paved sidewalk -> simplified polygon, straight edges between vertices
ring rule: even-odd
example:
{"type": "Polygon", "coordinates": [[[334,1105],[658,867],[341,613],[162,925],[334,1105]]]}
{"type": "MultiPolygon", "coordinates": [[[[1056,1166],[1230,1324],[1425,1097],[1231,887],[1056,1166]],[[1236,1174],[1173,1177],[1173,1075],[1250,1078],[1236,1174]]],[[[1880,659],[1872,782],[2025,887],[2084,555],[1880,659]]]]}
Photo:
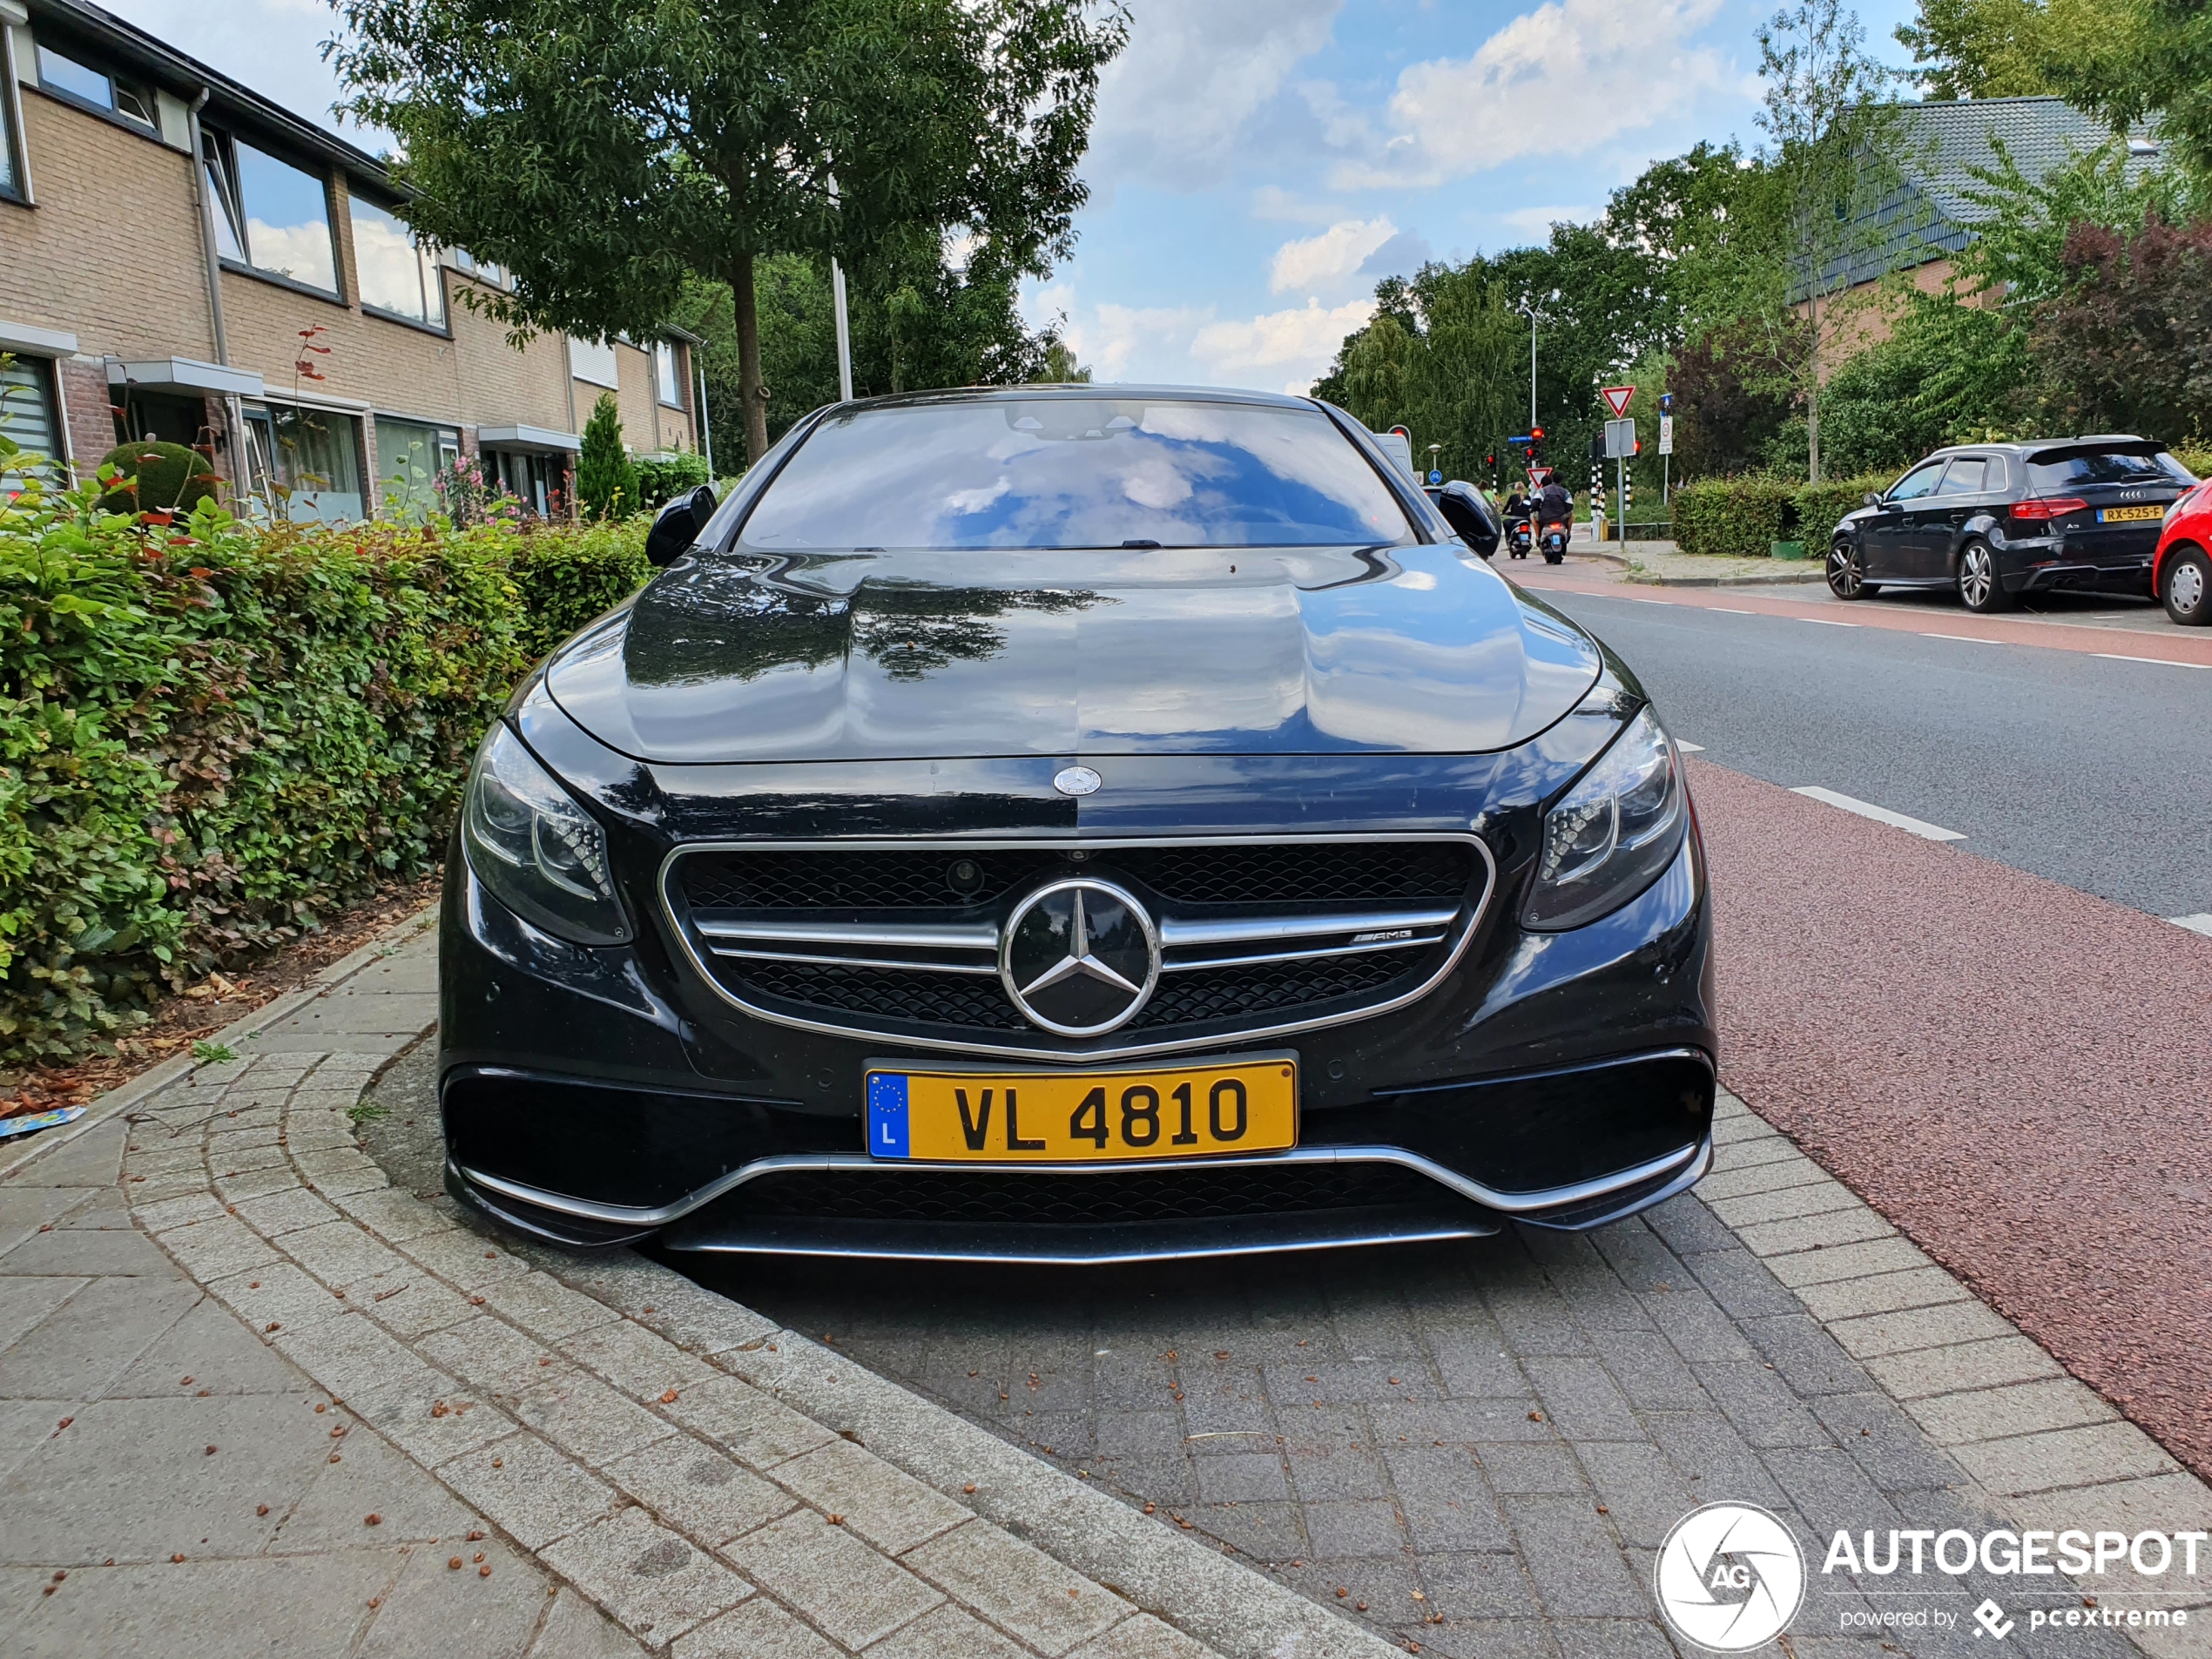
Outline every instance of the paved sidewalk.
{"type": "MultiPolygon", "coordinates": [[[[425,1069],[404,1061],[371,1096],[395,1114],[368,1136],[401,1184],[355,1141],[362,1088],[434,1020],[432,938],[421,932],[338,964],[314,998],[265,1015],[231,1062],[141,1082],[0,1173],[0,1649],[10,1654],[428,1654],[931,1659],[1346,1659],[1411,1649],[1454,1655],[1669,1654],[1649,1595],[1656,1546],[1689,1507],[1723,1497],[1774,1507],[1814,1552],[1836,1527],[2209,1527],[2212,1501],[2200,1484],[1738,1102],[1726,1100],[1717,1170],[1695,1196],[1588,1238],[1516,1232],[1468,1250],[1367,1252],[1076,1279],[937,1274],[750,1267],[718,1295],[638,1255],[547,1252],[473,1231],[401,1136],[425,1069]]],[[[1841,1615],[1883,1606],[1843,1579],[1816,1575],[1791,1645],[1800,1659],[1838,1649],[1841,1615]]],[[[1977,1574],[1912,1589],[1962,1611],[1986,1595],[2020,1615],[2082,1594],[1977,1574]]],[[[2029,1632],[2007,1643],[2034,1655],[2123,1655],[2119,1631],[2029,1632]]],[[[1946,1654],[1979,1639],[1966,1629],[1887,1636],[1887,1650],[1946,1654]]],[[[2208,1651],[2200,1626],[2141,1635],[2159,1659],[2208,1651]]]]}
{"type": "Polygon", "coordinates": [[[1390,1651],[1369,1634],[833,1355],[634,1255],[588,1259],[504,1247],[462,1224],[456,1207],[400,1192],[355,1143],[348,1116],[370,1076],[435,1022],[435,935],[419,925],[327,974],[320,995],[235,1042],[237,1058],[115,1096],[69,1135],[24,1149],[0,1178],[0,1649],[11,1655],[529,1655],[538,1659],[672,1651],[679,1659],[1204,1658],[1349,1659],[1390,1651]]]}

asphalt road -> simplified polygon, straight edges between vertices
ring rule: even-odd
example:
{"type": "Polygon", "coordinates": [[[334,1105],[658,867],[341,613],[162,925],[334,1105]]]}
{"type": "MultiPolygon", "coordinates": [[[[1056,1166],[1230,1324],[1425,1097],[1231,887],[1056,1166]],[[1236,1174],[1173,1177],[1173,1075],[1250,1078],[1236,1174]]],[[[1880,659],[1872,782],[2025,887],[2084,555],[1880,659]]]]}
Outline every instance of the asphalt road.
{"type": "MultiPolygon", "coordinates": [[[[1962,834],[1966,850],[2164,918],[2212,911],[2212,670],[1868,626],[1835,627],[1805,618],[1726,610],[1727,597],[1704,591],[1698,604],[1558,589],[1544,596],[1614,645],[1643,680],[1672,732],[1723,765],[1788,788],[1817,786],[1962,834]]],[[[1882,873],[1870,868],[1835,872],[1838,901],[1882,873]]],[[[1832,605],[1839,622],[1871,609],[1832,605]]]]}

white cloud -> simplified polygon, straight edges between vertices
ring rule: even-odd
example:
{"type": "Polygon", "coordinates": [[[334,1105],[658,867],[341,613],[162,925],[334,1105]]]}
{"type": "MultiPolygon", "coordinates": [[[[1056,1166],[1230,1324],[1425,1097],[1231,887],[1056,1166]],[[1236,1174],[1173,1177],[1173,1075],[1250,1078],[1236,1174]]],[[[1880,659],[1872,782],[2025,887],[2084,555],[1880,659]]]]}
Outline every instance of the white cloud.
{"type": "Polygon", "coordinates": [[[1326,310],[1315,299],[1305,307],[1256,316],[1247,321],[1215,321],[1197,329],[1190,350],[1204,365],[1211,379],[1218,382],[1250,384],[1255,378],[1273,381],[1288,391],[1303,391],[1325,370],[1345,336],[1364,327],[1373,316],[1376,303],[1371,299],[1358,299],[1326,310]]]}
{"type": "Polygon", "coordinates": [[[1237,160],[1244,130],[1275,98],[1296,64],[1326,44],[1340,0],[1134,0],[1130,45],[1103,73],[1086,174],[1102,185],[1138,176],[1177,191],[1200,189],[1219,182],[1237,160]]]}
{"type": "Polygon", "coordinates": [[[322,42],[343,31],[326,0],[104,0],[108,10],[246,84],[284,107],[374,152],[394,147],[390,135],[341,123],[331,112],[331,105],[345,95],[331,65],[321,57],[322,42]]]}
{"type": "Polygon", "coordinates": [[[1525,207],[1505,212],[1499,216],[1503,222],[1519,231],[1539,237],[1546,235],[1553,225],[1561,223],[1581,224],[1590,222],[1599,217],[1602,210],[1585,206],[1551,206],[1525,207]]]}
{"type": "Polygon", "coordinates": [[[1393,137],[1338,166],[1330,183],[1337,189],[1433,185],[1528,155],[1588,153],[1622,134],[1683,111],[1729,79],[1719,52],[1688,44],[1719,11],[1721,0],[1654,0],[1631,6],[1615,0],[1549,0],[1491,35],[1469,58],[1427,60],[1402,71],[1387,111],[1393,137]]]}
{"type": "Polygon", "coordinates": [[[1340,221],[1317,235],[1285,243],[1273,257],[1270,284],[1271,292],[1318,293],[1335,288],[1360,271],[1366,260],[1396,234],[1397,226],[1386,216],[1366,221],[1352,219],[1340,221]]]}

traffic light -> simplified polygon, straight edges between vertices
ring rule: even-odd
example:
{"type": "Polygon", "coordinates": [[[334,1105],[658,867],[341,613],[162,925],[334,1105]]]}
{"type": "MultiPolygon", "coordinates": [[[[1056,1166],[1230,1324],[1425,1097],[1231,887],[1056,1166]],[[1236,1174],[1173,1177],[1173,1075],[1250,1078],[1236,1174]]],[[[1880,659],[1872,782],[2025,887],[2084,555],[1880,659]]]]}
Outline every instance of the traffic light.
{"type": "Polygon", "coordinates": [[[1486,468],[1495,469],[1497,462],[1497,458],[1494,453],[1485,455],[1484,464],[1486,468]]]}
{"type": "Polygon", "coordinates": [[[1530,436],[1533,440],[1540,442],[1545,437],[1544,428],[1539,426],[1532,426],[1530,436]]]}

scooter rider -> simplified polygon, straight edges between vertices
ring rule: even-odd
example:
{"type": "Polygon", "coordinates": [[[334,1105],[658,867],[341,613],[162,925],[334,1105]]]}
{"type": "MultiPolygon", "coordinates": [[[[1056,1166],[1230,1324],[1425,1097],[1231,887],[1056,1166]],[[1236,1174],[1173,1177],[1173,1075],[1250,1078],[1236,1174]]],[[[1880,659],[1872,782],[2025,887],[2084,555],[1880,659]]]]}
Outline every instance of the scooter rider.
{"type": "Polygon", "coordinates": [[[1547,481],[1534,502],[1534,516],[1540,530],[1553,524],[1570,524],[1573,517],[1572,496],[1558,481],[1555,475],[1547,481]]]}

